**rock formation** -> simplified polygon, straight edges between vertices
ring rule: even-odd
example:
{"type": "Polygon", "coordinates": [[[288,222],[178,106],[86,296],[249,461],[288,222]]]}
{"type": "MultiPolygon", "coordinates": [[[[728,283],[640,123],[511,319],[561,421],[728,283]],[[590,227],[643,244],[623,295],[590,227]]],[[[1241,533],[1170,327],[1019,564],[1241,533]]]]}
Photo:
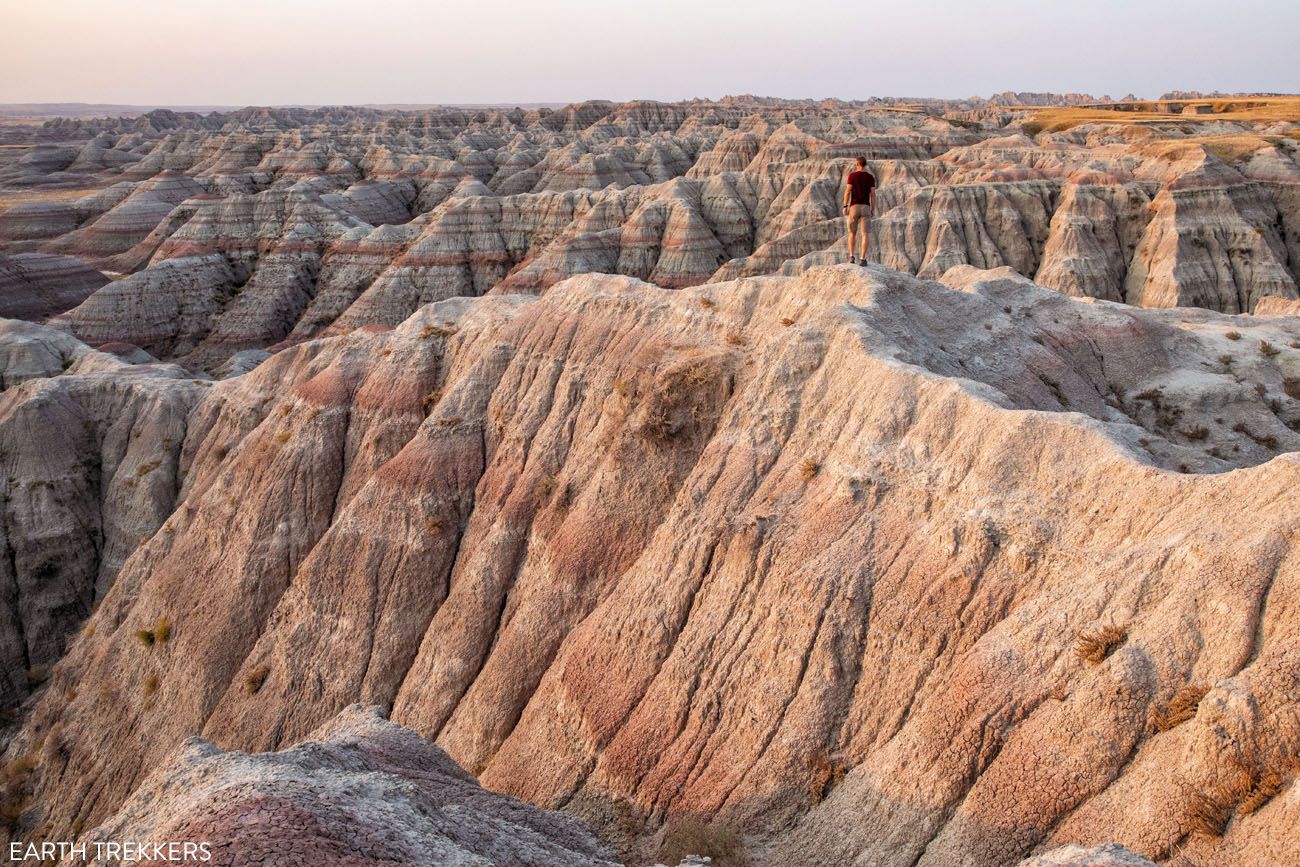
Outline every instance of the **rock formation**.
{"type": "Polygon", "coordinates": [[[1020,863],[1019,867],[1154,867],[1153,862],[1135,854],[1116,844],[1107,844],[1088,848],[1076,845],[1070,845],[1036,857],[1026,859],[1020,863]]]}
{"type": "Polygon", "coordinates": [[[44,320],[78,305],[99,288],[109,282],[109,278],[73,257],[29,253],[10,256],[0,255],[0,317],[31,320],[44,320]]]}
{"type": "MultiPolygon", "coordinates": [[[[1067,846],[1116,842],[1158,862],[1283,864],[1297,842],[1297,575],[1293,533],[1300,420],[1300,320],[1076,300],[1004,270],[949,269],[938,283],[883,269],[809,263],[796,277],[762,276],[667,290],[628,276],[583,275],[551,285],[541,297],[500,292],[424,302],[396,325],[365,323],[281,348],[250,372],[213,384],[88,348],[57,328],[14,325],[0,355],[24,371],[0,398],[0,434],[25,488],[6,502],[6,536],[17,550],[65,550],[75,577],[18,570],[28,585],[3,601],[10,620],[57,631],[101,600],[31,705],[7,755],[21,767],[15,835],[142,820],[175,745],[197,735],[238,750],[275,750],[303,739],[355,701],[389,707],[394,721],[434,741],[487,788],[578,816],[623,847],[684,816],[736,829],[773,864],[1005,865],[1067,846]],[[50,541],[47,518],[131,496],[137,541],[105,566],[84,529],[50,541]],[[47,470],[25,430],[77,431],[47,470]],[[143,414],[128,442],[114,431],[133,413],[143,414]]],[[[570,198],[602,237],[601,201],[663,202],[629,190],[570,198]]],[[[294,760],[208,755],[215,776],[294,760]]],[[[666,211],[701,205],[669,197],[666,211]]]]}
{"type": "MultiPolygon", "coordinates": [[[[483,789],[440,749],[411,731],[386,721],[380,708],[352,705],[300,743],[276,753],[248,754],[224,751],[199,737],[184,742],[140,787],[115,815],[81,837],[87,859],[66,859],[60,863],[117,864],[117,858],[97,856],[113,843],[165,841],[166,851],[179,858],[187,850],[225,865],[256,864],[270,855],[278,865],[304,865],[345,861],[351,864],[473,864],[488,867],[619,867],[613,856],[581,823],[567,814],[542,810],[483,789]]],[[[1152,867],[1152,862],[1112,843],[1090,848],[1068,846],[1022,862],[1021,867],[1152,867]]],[[[714,862],[709,856],[688,855],[677,867],[704,867],[714,862]]]]}
{"type": "MultiPolygon", "coordinates": [[[[185,338],[159,350],[196,368],[216,369],[232,354],[367,325],[396,325],[429,300],[493,292],[543,292],[566,276],[594,271],[628,275],[674,289],[781,271],[793,260],[835,261],[844,244],[838,192],[848,162],[863,154],[882,182],[872,259],[930,279],[957,265],[1008,267],[1062,293],[1150,306],[1199,306],[1230,313],[1249,312],[1264,295],[1300,298],[1300,116],[1286,121],[1171,115],[1136,123],[1100,121],[1042,133],[1029,121],[1028,106],[1074,105],[1091,97],[1006,93],[989,100],[844,103],[741,98],[673,104],[589,102],[557,110],[250,109],[206,115],[159,111],[131,118],[49,121],[0,153],[0,189],[19,192],[14,204],[0,210],[0,253],[68,253],[109,271],[139,275],[178,260],[181,271],[224,257],[239,291],[206,292],[202,308],[186,312],[185,338]]],[[[123,311],[124,333],[105,336],[100,304],[65,321],[83,339],[134,341],[133,329],[154,317],[148,297],[109,287],[112,308],[123,311]]]]}
{"type": "Polygon", "coordinates": [[[131,364],[106,349],[101,353],[58,331],[25,322],[0,319],[0,485],[3,491],[0,532],[6,556],[0,560],[0,710],[8,710],[48,677],[49,668],[62,656],[68,637],[94,609],[130,553],[156,531],[175,506],[181,476],[180,451],[189,415],[207,384],[194,381],[175,365],[131,364]]]}
{"type": "MultiPolygon", "coordinates": [[[[277,753],[249,754],[225,752],[201,738],[188,740],[151,775],[113,817],[84,836],[91,854],[97,841],[169,841],[183,854],[185,843],[205,845],[213,863],[233,866],[259,864],[267,858],[284,867],[344,863],[358,865],[425,864],[495,867],[617,867],[612,855],[574,817],[542,810],[483,789],[437,747],[408,730],[386,721],[377,709],[352,706],[311,735],[309,740],[277,753]]],[[[92,858],[86,863],[107,865],[119,862],[92,858]]]]}

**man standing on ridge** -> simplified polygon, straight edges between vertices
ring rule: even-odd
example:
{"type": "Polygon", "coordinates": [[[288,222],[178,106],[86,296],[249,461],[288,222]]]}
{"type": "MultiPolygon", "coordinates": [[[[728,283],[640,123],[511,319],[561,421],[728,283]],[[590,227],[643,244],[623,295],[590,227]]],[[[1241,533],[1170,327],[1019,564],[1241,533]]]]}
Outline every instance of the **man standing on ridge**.
{"type": "Polygon", "coordinates": [[[849,262],[866,265],[869,242],[869,233],[870,221],[874,211],[876,196],[876,179],[873,174],[866,170],[866,160],[862,157],[857,157],[857,168],[848,175],[843,202],[843,210],[848,219],[849,262]],[[857,238],[860,227],[862,236],[861,255],[857,255],[857,238]]]}

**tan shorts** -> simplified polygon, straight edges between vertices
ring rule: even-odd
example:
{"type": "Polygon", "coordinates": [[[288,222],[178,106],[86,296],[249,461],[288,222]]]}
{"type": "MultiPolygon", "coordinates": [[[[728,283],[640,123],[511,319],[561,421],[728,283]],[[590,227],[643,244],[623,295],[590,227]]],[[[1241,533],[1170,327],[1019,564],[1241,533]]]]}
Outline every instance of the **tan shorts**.
{"type": "Polygon", "coordinates": [[[869,205],[851,205],[848,212],[848,224],[851,230],[868,230],[871,217],[871,209],[869,205]]]}

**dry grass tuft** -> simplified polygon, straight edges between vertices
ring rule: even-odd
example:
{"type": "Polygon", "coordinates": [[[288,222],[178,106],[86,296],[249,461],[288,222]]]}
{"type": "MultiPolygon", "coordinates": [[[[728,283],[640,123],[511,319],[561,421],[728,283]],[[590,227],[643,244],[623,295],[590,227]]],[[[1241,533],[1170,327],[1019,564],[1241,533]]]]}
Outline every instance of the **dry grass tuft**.
{"type": "Polygon", "coordinates": [[[156,640],[156,636],[152,630],[140,629],[135,632],[135,637],[143,646],[148,647],[154,646],[156,640]]]}
{"type": "Polygon", "coordinates": [[[557,479],[554,474],[548,473],[539,479],[535,487],[534,492],[537,499],[543,502],[548,501],[555,492],[557,485],[557,479]]]}
{"type": "Polygon", "coordinates": [[[1076,640],[1076,654],[1081,660],[1091,663],[1099,663],[1111,654],[1128,637],[1125,628],[1113,625],[1109,625],[1080,633],[1076,640]]]}
{"type": "Polygon", "coordinates": [[[662,408],[655,408],[647,412],[643,430],[651,436],[660,439],[670,439],[677,431],[676,426],[667,411],[662,408]]]}
{"type": "Polygon", "coordinates": [[[264,664],[254,669],[245,679],[244,683],[245,691],[250,695],[255,695],[261,690],[269,675],[270,670],[268,666],[264,664]]]}
{"type": "Polygon", "coordinates": [[[1249,778],[1243,775],[1232,781],[1219,783],[1207,789],[1192,792],[1187,815],[1189,833],[1213,837],[1218,837],[1223,835],[1237,805],[1250,795],[1251,785],[1249,778]]]}
{"type": "Polygon", "coordinates": [[[167,642],[171,635],[171,625],[166,617],[161,617],[157,623],[153,631],[158,642],[163,643],[167,642]]]}
{"type": "Polygon", "coordinates": [[[1167,731],[1194,717],[1200,702],[1208,692],[1208,687],[1189,683],[1177,691],[1167,704],[1162,706],[1156,705],[1151,708],[1148,720],[1149,731],[1155,733],[1167,731]]]}
{"type": "Polygon", "coordinates": [[[746,341],[743,335],[738,332],[732,331],[727,334],[725,339],[728,344],[739,347],[742,347],[746,345],[746,341]]]}
{"type": "Polygon", "coordinates": [[[1217,357],[1218,362],[1226,367],[1227,367],[1232,365],[1235,359],[1231,354],[1222,354],[1217,357]]]}
{"type": "Polygon", "coordinates": [[[702,385],[707,382],[712,378],[708,366],[702,363],[698,363],[689,367],[685,373],[685,379],[687,383],[693,386],[697,386],[702,385]]]}
{"type": "Polygon", "coordinates": [[[824,751],[814,754],[810,762],[809,793],[810,802],[815,805],[821,803],[843,779],[847,771],[843,764],[824,751]]]}
{"type": "Polygon", "coordinates": [[[144,463],[139,466],[135,474],[137,478],[141,478],[150,473],[159,467],[161,462],[157,460],[153,460],[144,463]]]}
{"type": "Polygon", "coordinates": [[[817,476],[822,466],[811,459],[805,459],[800,465],[799,470],[801,475],[806,481],[810,481],[817,476]]]}
{"type": "Polygon", "coordinates": [[[3,778],[6,782],[11,780],[25,778],[37,767],[36,758],[31,754],[26,754],[18,757],[8,763],[4,769],[3,778]]]}
{"type": "Polygon", "coordinates": [[[785,327],[789,327],[796,323],[794,319],[788,318],[783,318],[780,320],[780,324],[785,327]]]}
{"type": "Polygon", "coordinates": [[[430,337],[437,337],[444,338],[452,335],[456,333],[456,328],[446,328],[430,325],[424,327],[421,332],[421,337],[426,339],[430,337]]]}
{"type": "Polygon", "coordinates": [[[1231,816],[1232,809],[1230,805],[1221,804],[1208,794],[1199,792],[1193,795],[1188,812],[1188,825],[1190,833],[1213,837],[1218,837],[1222,835],[1231,816]]]}
{"type": "Polygon", "coordinates": [[[441,398],[441,389],[433,389],[423,398],[422,407],[423,413],[427,416],[441,398]]]}
{"type": "Polygon", "coordinates": [[[1242,335],[1240,332],[1233,330],[1226,332],[1224,336],[1228,339],[1233,341],[1237,341],[1241,339],[1242,335]]]}
{"type": "Polygon", "coordinates": [[[155,675],[149,675],[144,682],[144,693],[146,697],[151,697],[157,692],[159,685],[159,678],[155,675]]]}
{"type": "Polygon", "coordinates": [[[684,817],[670,820],[666,823],[656,860],[665,864],[677,864],[690,855],[709,857],[717,867],[747,867],[750,863],[741,833],[732,826],[715,822],[707,824],[695,817],[684,817]]]}
{"type": "Polygon", "coordinates": [[[1300,400],[1300,378],[1285,378],[1283,381],[1283,389],[1287,396],[1295,400],[1300,400]]]}
{"type": "Polygon", "coordinates": [[[1255,780],[1253,786],[1239,807],[1240,814],[1247,815],[1255,812],[1280,792],[1284,784],[1284,777],[1274,769],[1263,773],[1255,780]]]}
{"type": "Polygon", "coordinates": [[[1278,441],[1276,437],[1270,434],[1259,434],[1252,430],[1243,422],[1238,422],[1231,427],[1234,432],[1243,434],[1254,441],[1258,444],[1274,451],[1278,446],[1278,441]]]}
{"type": "Polygon", "coordinates": [[[275,442],[279,444],[287,443],[292,436],[291,431],[284,430],[277,433],[274,437],[275,442]]]}
{"type": "Polygon", "coordinates": [[[449,428],[457,426],[462,422],[462,418],[458,416],[451,416],[438,419],[437,424],[442,427],[449,428]]]}
{"type": "Polygon", "coordinates": [[[1194,441],[1202,441],[1208,438],[1209,431],[1206,427],[1198,425],[1181,431],[1187,439],[1194,441]]]}
{"type": "Polygon", "coordinates": [[[1262,339],[1259,343],[1259,351],[1267,357],[1275,357],[1282,351],[1268,341],[1262,339]]]}
{"type": "Polygon", "coordinates": [[[702,296],[699,300],[700,306],[706,309],[710,309],[715,307],[715,303],[710,298],[702,296]]]}
{"type": "Polygon", "coordinates": [[[430,534],[439,534],[446,529],[446,524],[444,520],[436,516],[425,518],[424,525],[425,531],[430,534]]]}
{"type": "Polygon", "coordinates": [[[10,761],[4,768],[0,778],[0,827],[6,828],[11,834],[20,827],[22,813],[26,810],[32,795],[32,775],[37,766],[35,759],[30,753],[10,761]]]}

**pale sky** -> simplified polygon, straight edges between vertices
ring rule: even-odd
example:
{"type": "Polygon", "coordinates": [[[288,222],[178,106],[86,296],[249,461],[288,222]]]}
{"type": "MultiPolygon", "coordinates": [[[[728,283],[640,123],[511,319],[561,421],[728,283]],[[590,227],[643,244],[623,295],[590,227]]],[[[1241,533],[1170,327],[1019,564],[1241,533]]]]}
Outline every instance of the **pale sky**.
{"type": "Polygon", "coordinates": [[[55,0],[0,0],[0,102],[97,102],[135,104],[508,103],[644,98],[667,100],[745,93],[785,97],[970,96],[1017,89],[1153,97],[1172,89],[1300,92],[1300,66],[1294,42],[1300,31],[1300,4],[1290,0],[1011,0],[854,3],[843,0],[531,0],[55,0]]]}

